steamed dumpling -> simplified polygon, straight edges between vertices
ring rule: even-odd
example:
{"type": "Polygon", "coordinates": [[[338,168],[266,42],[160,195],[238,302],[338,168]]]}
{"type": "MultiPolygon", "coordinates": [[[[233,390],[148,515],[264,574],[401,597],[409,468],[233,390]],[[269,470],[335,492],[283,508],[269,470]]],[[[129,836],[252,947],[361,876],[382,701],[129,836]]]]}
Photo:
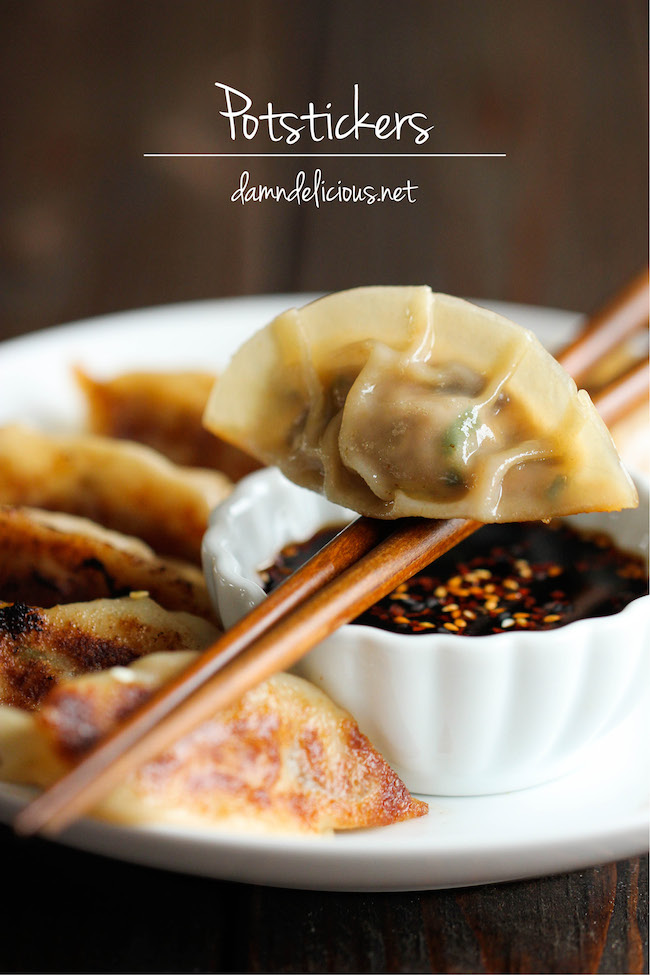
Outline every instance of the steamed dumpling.
{"type": "Polygon", "coordinates": [[[424,287],[375,287],[337,293],[281,315],[241,347],[214,388],[203,419],[208,428],[268,464],[276,464],[292,480],[363,514],[383,518],[409,516],[473,518],[484,522],[529,520],[589,510],[612,510],[636,505],[636,491],[616,452],[609,433],[590,400],[530,332],[492,312],[424,287]]]}

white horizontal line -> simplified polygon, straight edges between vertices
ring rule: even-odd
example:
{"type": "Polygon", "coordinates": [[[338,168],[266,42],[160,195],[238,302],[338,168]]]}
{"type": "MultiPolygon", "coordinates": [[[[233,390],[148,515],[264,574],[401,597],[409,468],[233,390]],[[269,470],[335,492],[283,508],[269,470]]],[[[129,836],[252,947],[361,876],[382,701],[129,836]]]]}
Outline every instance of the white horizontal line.
{"type": "Polygon", "coordinates": [[[144,153],[143,156],[147,158],[282,158],[419,158],[458,158],[462,157],[483,158],[504,158],[507,153],[144,153]]]}

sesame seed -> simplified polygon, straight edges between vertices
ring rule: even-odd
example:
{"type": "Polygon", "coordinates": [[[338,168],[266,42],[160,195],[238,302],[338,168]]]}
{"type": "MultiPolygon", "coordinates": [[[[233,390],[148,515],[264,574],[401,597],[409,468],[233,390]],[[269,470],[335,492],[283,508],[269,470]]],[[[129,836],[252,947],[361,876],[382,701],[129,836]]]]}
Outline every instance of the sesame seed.
{"type": "MultiPolygon", "coordinates": [[[[605,572],[611,584],[611,612],[617,612],[619,599],[627,602],[647,591],[647,571],[641,560],[612,548],[610,543],[603,549],[597,548],[591,536],[583,537],[556,522],[547,533],[555,538],[537,538],[543,527],[521,524],[518,529],[505,528],[502,536],[491,529],[493,541],[483,547],[460,547],[451,554],[396,587],[393,592],[364,613],[357,622],[378,626],[401,633],[462,632],[475,636],[508,631],[513,627],[540,629],[564,625],[577,612],[575,575],[592,585],[601,586],[601,578],[605,572]]],[[[289,546],[263,574],[267,592],[293,572],[302,557],[324,543],[317,534],[312,542],[289,546]]]]}

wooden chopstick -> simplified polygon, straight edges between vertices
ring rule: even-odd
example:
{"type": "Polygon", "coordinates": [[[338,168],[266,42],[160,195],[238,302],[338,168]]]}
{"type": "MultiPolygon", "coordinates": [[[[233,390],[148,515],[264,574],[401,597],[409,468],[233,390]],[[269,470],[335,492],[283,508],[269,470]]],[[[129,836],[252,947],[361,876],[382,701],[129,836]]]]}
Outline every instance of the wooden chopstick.
{"type": "Polygon", "coordinates": [[[578,384],[595,365],[626,338],[649,322],[649,272],[647,268],[639,274],[620,292],[591,317],[586,325],[558,357],[563,366],[578,384]]]}
{"type": "Polygon", "coordinates": [[[612,425],[648,399],[650,388],[650,364],[647,360],[632,367],[597,394],[594,398],[594,402],[601,416],[607,425],[612,425]]]}
{"type": "MultiPolygon", "coordinates": [[[[277,671],[290,667],[317,643],[479,528],[482,523],[467,519],[438,520],[408,519],[390,523],[360,517],[199,657],[191,667],[161,689],[74,768],[22,810],[13,822],[17,832],[26,835],[38,832],[53,836],[94,805],[129,773],[250,688],[277,671]]],[[[638,289],[626,289],[621,300],[626,306],[631,300],[637,310],[637,327],[644,322],[639,313],[638,289]]],[[[629,315],[620,313],[620,302],[609,305],[612,316],[625,323],[625,334],[629,334],[629,315]]],[[[605,353],[592,339],[593,329],[585,330],[592,354],[599,358],[605,353]]],[[[600,315],[600,328],[609,327],[610,318],[600,315]]],[[[575,353],[576,342],[569,347],[575,353]]]]}

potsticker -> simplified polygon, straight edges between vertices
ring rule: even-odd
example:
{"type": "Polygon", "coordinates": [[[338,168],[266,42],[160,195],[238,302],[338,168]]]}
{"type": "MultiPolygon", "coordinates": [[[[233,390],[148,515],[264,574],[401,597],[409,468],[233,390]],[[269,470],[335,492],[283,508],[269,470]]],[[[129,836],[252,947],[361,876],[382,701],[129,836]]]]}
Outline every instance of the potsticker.
{"type": "Polygon", "coordinates": [[[105,380],[96,379],[79,367],[75,371],[75,377],[86,399],[89,429],[96,434],[120,438],[147,444],[179,464],[220,470],[234,482],[261,466],[253,458],[205,430],[202,424],[202,416],[211,390],[217,378],[212,373],[194,372],[127,372],[105,380]]]}
{"type": "MultiPolygon", "coordinates": [[[[139,595],[60,605],[45,609],[21,603],[0,603],[0,702],[26,709],[37,708],[44,697],[61,681],[79,675],[129,663],[138,657],[157,651],[203,650],[218,638],[219,630],[209,622],[187,613],[166,611],[152,600],[139,595]]],[[[85,718],[81,711],[67,714],[71,725],[84,724],[85,718]]]]}
{"type": "Polygon", "coordinates": [[[198,563],[200,559],[201,543],[211,509],[230,492],[232,485],[228,478],[218,472],[178,466],[152,449],[132,442],[90,435],[52,435],[19,424],[0,428],[0,504],[31,506],[81,515],[112,529],[144,539],[156,552],[198,563]]]}
{"type": "MultiPolygon", "coordinates": [[[[99,805],[94,814],[122,823],[167,822],[248,832],[327,833],[333,830],[383,825],[425,815],[427,804],[415,799],[358,728],[354,720],[314,686],[294,675],[278,674],[249,691],[239,701],[222,710],[130,776],[99,805]]],[[[61,683],[45,700],[39,714],[27,714],[15,708],[0,708],[0,773],[11,781],[46,786],[54,781],[134,707],[146,700],[155,689],[190,663],[195,654],[155,654],[123,667],[61,683]],[[84,723],[68,721],[70,713],[84,713],[84,723]]]]}
{"type": "Polygon", "coordinates": [[[189,612],[210,620],[214,618],[203,574],[194,564],[159,557],[141,540],[106,529],[82,517],[26,507],[0,507],[0,599],[9,602],[17,601],[46,608],[62,603],[128,595],[132,591],[146,592],[165,609],[189,612]]]}
{"type": "Polygon", "coordinates": [[[485,522],[537,520],[583,511],[614,510],[637,505],[636,491],[592,402],[530,332],[495,313],[425,287],[375,287],[336,293],[280,315],[239,349],[215,386],[205,413],[205,426],[268,464],[276,464],[292,480],[362,514],[375,517],[470,518],[485,522]]]}

